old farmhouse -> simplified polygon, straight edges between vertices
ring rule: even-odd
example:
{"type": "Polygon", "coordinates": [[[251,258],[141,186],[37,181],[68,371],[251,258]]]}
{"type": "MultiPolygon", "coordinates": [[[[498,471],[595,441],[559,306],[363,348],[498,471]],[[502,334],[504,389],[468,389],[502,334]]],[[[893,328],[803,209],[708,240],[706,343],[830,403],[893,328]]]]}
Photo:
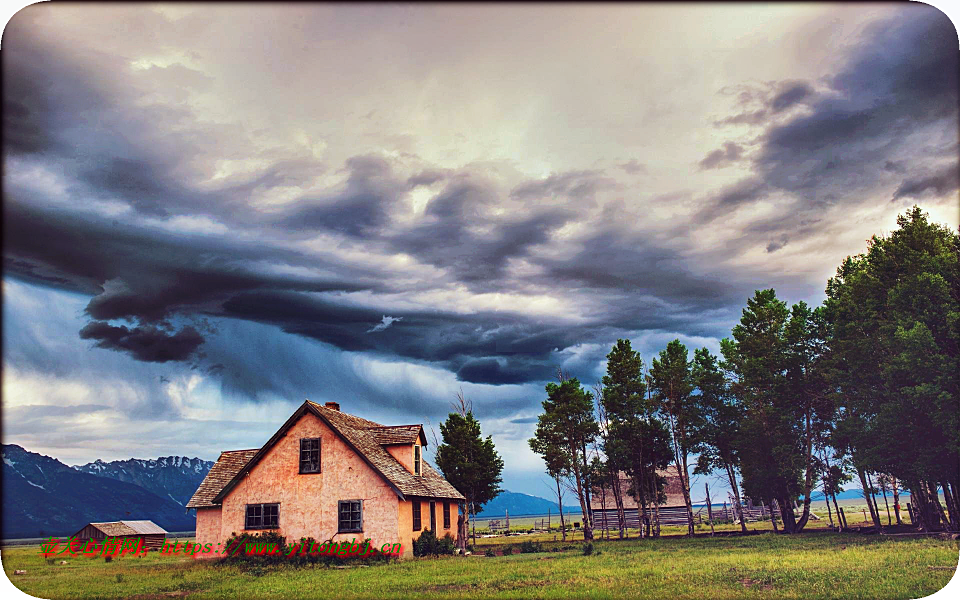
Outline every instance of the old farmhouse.
{"type": "Polygon", "coordinates": [[[387,426],[341,412],[337,403],[329,402],[323,406],[306,400],[262,448],[223,452],[186,506],[197,510],[196,538],[199,544],[211,543],[214,549],[234,534],[274,530],[291,541],[310,536],[319,542],[369,538],[376,547],[400,542],[405,556],[412,555],[412,541],[428,528],[441,537],[447,533],[456,536],[458,507],[465,498],[422,458],[426,439],[421,425],[387,426]]]}

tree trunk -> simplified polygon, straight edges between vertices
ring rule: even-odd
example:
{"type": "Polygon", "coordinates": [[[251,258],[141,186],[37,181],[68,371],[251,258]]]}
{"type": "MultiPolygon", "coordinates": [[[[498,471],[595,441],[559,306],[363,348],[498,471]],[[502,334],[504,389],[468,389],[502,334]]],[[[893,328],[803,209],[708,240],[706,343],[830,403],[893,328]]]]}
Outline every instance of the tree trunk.
{"type": "Polygon", "coordinates": [[[470,501],[469,505],[470,509],[470,520],[472,524],[472,543],[475,547],[476,543],[476,536],[474,516],[475,512],[474,511],[474,503],[470,501]]]}
{"type": "Polygon", "coordinates": [[[825,503],[828,510],[828,515],[830,526],[834,528],[834,525],[830,503],[830,496],[828,492],[828,488],[829,482],[825,476],[823,482],[824,497],[825,503]]]}
{"type": "Polygon", "coordinates": [[[467,534],[468,532],[466,514],[466,507],[465,503],[458,503],[458,526],[457,531],[458,531],[456,543],[457,547],[463,552],[465,552],[467,543],[467,534]]]}
{"type": "Polygon", "coordinates": [[[614,495],[615,495],[615,503],[617,511],[617,515],[619,528],[619,539],[623,539],[625,536],[625,513],[623,503],[622,489],[619,471],[617,469],[611,482],[614,495]]]}
{"type": "Polygon", "coordinates": [[[941,486],[944,491],[944,497],[947,507],[950,529],[954,531],[960,531],[960,520],[958,520],[958,511],[954,500],[954,496],[951,492],[951,487],[947,480],[941,481],[941,486]]]}
{"type": "Polygon", "coordinates": [[[835,511],[838,515],[838,521],[842,530],[847,527],[845,521],[841,521],[841,517],[843,516],[840,511],[836,497],[836,493],[833,493],[832,496],[835,511]]]}
{"type": "Polygon", "coordinates": [[[562,541],[566,542],[566,533],[564,516],[563,511],[562,497],[562,493],[560,481],[560,477],[558,475],[555,479],[557,485],[558,505],[560,513],[561,526],[562,536],[562,541]]]}
{"type": "Polygon", "coordinates": [[[732,464],[728,463],[726,465],[727,468],[729,481],[734,494],[735,502],[735,508],[739,516],[742,533],[747,533],[747,529],[741,500],[738,485],[736,480],[735,471],[732,464]]]}
{"type": "Polygon", "coordinates": [[[931,488],[931,494],[935,508],[946,529],[950,529],[950,522],[947,518],[942,505],[939,499],[939,494],[936,482],[932,482],[932,484],[928,484],[931,488]]]}
{"type": "Polygon", "coordinates": [[[903,525],[900,512],[899,494],[898,487],[898,481],[896,478],[892,478],[892,482],[891,484],[894,502],[894,511],[898,526],[903,525]]]}
{"type": "Polygon", "coordinates": [[[660,538],[659,502],[659,498],[657,493],[655,472],[651,482],[650,482],[654,514],[653,531],[653,538],[660,538]]]}
{"type": "MultiPolygon", "coordinates": [[[[573,469],[578,499],[581,507],[583,520],[583,533],[585,542],[593,540],[593,534],[589,519],[589,509],[586,503],[586,499],[583,479],[579,464],[579,460],[573,460],[573,469]]],[[[576,456],[576,449],[574,449],[574,456],[576,456]]]]}
{"type": "Polygon", "coordinates": [[[705,484],[705,489],[708,517],[710,521],[711,535],[715,535],[714,526],[712,511],[712,506],[711,499],[709,493],[709,488],[708,484],[705,484]]]}
{"type": "Polygon", "coordinates": [[[881,483],[881,490],[885,503],[886,511],[888,518],[888,526],[892,526],[892,521],[889,504],[887,498],[886,488],[886,484],[881,483]]]}
{"type": "Polygon", "coordinates": [[[867,474],[867,480],[870,487],[870,493],[871,497],[872,505],[876,514],[875,523],[880,523],[880,526],[877,528],[882,528],[882,522],[879,513],[879,508],[877,502],[875,491],[875,487],[873,483],[872,478],[869,472],[867,474]]]}
{"type": "Polygon", "coordinates": [[[779,506],[782,522],[783,532],[789,534],[796,533],[797,531],[793,504],[788,497],[784,497],[776,501],[779,506]]]}
{"type": "Polygon", "coordinates": [[[857,467],[857,472],[862,486],[863,496],[870,510],[873,521],[878,530],[882,528],[882,526],[879,520],[879,516],[874,512],[870,497],[870,487],[867,482],[865,473],[863,469],[857,467]]]}
{"type": "Polygon", "coordinates": [[[693,521],[692,504],[690,498],[690,494],[687,465],[686,448],[681,446],[681,442],[678,436],[676,421],[672,413],[669,417],[671,430],[675,463],[680,479],[684,501],[687,513],[688,527],[688,535],[693,535],[695,530],[693,521]]]}
{"type": "Polygon", "coordinates": [[[809,518],[810,513],[811,493],[813,486],[813,472],[815,465],[812,459],[813,447],[813,439],[811,409],[808,403],[805,417],[806,423],[806,460],[803,509],[801,516],[795,527],[794,532],[800,532],[804,528],[809,518]]]}
{"type": "Polygon", "coordinates": [[[779,533],[779,531],[776,520],[776,512],[774,509],[775,500],[771,500],[768,505],[770,513],[771,521],[773,527],[774,533],[779,533]]]}

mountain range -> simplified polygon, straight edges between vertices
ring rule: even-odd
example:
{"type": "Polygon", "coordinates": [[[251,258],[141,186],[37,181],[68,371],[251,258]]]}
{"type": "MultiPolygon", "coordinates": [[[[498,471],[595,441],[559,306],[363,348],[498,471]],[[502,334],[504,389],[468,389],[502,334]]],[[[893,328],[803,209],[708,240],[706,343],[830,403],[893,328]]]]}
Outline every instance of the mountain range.
{"type": "MultiPolygon", "coordinates": [[[[89,522],[149,519],[171,532],[194,530],[195,517],[184,509],[179,500],[173,499],[173,491],[158,494],[137,484],[108,476],[95,475],[78,468],[68,466],[54,458],[28,451],[18,445],[4,444],[2,448],[2,478],[3,482],[2,535],[4,539],[53,535],[64,536],[72,534],[89,522]]],[[[134,475],[110,469],[103,463],[105,473],[120,473],[134,480],[134,475]]],[[[151,477],[139,474],[138,479],[149,481],[151,477]]],[[[204,466],[200,479],[210,467],[204,466]]],[[[158,480],[167,478],[163,476],[153,476],[158,480]]]]}
{"type": "Polygon", "coordinates": [[[134,459],[106,462],[100,460],[74,467],[78,471],[134,484],[148,490],[161,497],[167,497],[184,507],[214,463],[196,458],[190,458],[183,456],[166,456],[154,460],[134,459]]]}
{"type": "MultiPolygon", "coordinates": [[[[485,505],[477,517],[482,518],[491,518],[504,517],[508,510],[511,516],[532,515],[545,515],[549,512],[555,514],[559,513],[557,503],[536,496],[505,490],[485,505]]],[[[564,506],[564,513],[571,513],[580,514],[582,509],[578,506],[564,506]]]]}

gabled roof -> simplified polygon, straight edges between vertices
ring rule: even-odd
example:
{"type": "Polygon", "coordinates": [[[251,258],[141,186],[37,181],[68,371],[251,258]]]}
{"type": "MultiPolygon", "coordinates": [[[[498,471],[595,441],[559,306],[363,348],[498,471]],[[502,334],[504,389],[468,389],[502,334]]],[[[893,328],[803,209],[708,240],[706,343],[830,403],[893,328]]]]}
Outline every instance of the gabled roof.
{"type": "Polygon", "coordinates": [[[225,498],[242,477],[252,469],[299,419],[308,412],[317,416],[346,442],[348,446],[391,486],[399,497],[414,496],[463,500],[464,496],[423,460],[422,476],[413,475],[382,446],[393,444],[413,444],[418,438],[425,444],[425,437],[421,425],[386,426],[307,401],[299,407],[260,450],[237,451],[232,453],[223,453],[187,505],[188,508],[217,506],[225,498]]]}
{"type": "Polygon", "coordinates": [[[116,537],[151,534],[167,534],[166,531],[151,521],[147,520],[136,520],[134,521],[98,522],[89,524],[102,532],[109,537],[116,537]]]}
{"type": "Polygon", "coordinates": [[[212,501],[219,493],[240,471],[260,449],[239,450],[222,452],[219,458],[207,474],[187,504],[185,508],[194,508],[215,506],[212,501]]]}
{"type": "Polygon", "coordinates": [[[400,425],[398,426],[383,426],[365,429],[382,445],[405,444],[413,444],[418,438],[423,446],[427,445],[426,438],[421,425],[400,425]]]}

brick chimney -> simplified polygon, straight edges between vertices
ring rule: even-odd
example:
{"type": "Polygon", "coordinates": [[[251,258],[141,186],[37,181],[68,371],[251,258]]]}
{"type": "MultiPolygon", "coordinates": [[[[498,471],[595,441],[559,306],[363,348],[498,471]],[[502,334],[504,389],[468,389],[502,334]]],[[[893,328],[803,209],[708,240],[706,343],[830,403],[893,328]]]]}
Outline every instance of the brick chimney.
{"type": "Polygon", "coordinates": [[[329,409],[336,410],[334,411],[339,411],[340,407],[339,403],[335,402],[325,402],[324,406],[329,409]]]}

